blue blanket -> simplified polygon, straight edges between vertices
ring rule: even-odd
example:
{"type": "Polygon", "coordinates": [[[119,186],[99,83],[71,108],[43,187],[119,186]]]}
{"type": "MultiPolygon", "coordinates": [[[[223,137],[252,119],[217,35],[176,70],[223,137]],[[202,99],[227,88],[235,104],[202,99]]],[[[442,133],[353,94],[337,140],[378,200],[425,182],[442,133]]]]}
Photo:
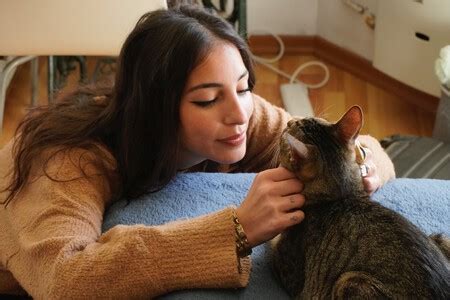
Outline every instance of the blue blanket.
{"type": "MultiPolygon", "coordinates": [[[[147,195],[131,202],[127,206],[125,201],[120,201],[111,206],[104,216],[103,232],[118,224],[141,224],[156,225],[182,218],[190,218],[218,210],[231,205],[238,205],[245,196],[256,174],[191,173],[178,175],[169,185],[159,192],[147,195]]],[[[402,214],[429,234],[442,232],[450,235],[450,181],[422,179],[397,179],[390,182],[374,194],[373,199],[402,214]]],[[[290,299],[272,275],[270,265],[268,244],[254,248],[252,256],[252,271],[248,287],[244,289],[202,290],[190,290],[174,292],[160,298],[163,299],[290,299]]]]}

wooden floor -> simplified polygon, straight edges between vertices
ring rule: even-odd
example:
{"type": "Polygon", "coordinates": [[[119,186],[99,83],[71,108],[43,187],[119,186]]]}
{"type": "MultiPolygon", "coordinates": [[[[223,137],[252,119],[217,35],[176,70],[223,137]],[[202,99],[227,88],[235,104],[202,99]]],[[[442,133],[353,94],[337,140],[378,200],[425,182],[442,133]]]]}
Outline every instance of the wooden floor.
{"type": "MultiPolygon", "coordinates": [[[[431,136],[435,115],[420,109],[399,98],[332,65],[327,64],[330,70],[330,80],[323,88],[309,90],[309,96],[316,115],[335,121],[351,106],[356,104],[361,106],[365,114],[365,122],[362,133],[368,133],[379,139],[394,134],[405,134],[425,136],[431,136]]],[[[29,107],[31,94],[29,65],[27,64],[18,69],[8,89],[5,111],[3,131],[0,135],[0,148],[12,137],[17,126],[29,107]]],[[[257,84],[254,91],[276,105],[283,106],[279,89],[279,84],[289,81],[259,65],[256,65],[257,84]]],[[[287,73],[292,73],[299,64],[316,59],[313,56],[285,55],[276,65],[287,73]]],[[[40,104],[45,104],[47,97],[47,75],[46,58],[40,57],[40,104]]],[[[323,72],[319,67],[312,67],[305,70],[298,78],[309,83],[316,83],[322,80],[323,72]]],[[[76,84],[77,73],[74,73],[69,79],[68,88],[73,88],[76,84]]],[[[95,58],[89,58],[89,70],[91,74],[95,64],[95,58]]]]}

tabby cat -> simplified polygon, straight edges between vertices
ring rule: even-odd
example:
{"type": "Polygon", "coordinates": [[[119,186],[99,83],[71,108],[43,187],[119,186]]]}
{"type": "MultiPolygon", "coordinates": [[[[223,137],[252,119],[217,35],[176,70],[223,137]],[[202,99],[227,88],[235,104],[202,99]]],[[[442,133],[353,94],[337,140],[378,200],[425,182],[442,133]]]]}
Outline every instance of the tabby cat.
{"type": "Polygon", "coordinates": [[[302,299],[450,299],[450,285],[449,240],[441,235],[430,238],[399,214],[371,200],[363,188],[359,166],[356,161],[355,142],[363,121],[362,111],[357,105],[348,110],[338,122],[334,124],[318,118],[292,119],[282,136],[280,147],[282,165],[294,172],[304,184],[303,193],[306,199],[303,209],[306,217],[304,221],[282,233],[274,244],[273,255],[274,269],[285,288],[292,297],[302,299]]]}

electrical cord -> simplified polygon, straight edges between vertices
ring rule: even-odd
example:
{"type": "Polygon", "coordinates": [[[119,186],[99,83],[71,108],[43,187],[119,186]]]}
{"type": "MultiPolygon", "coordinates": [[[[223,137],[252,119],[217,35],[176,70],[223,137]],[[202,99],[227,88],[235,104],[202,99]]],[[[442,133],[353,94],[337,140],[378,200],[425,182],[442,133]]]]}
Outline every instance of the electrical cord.
{"type": "Polygon", "coordinates": [[[329,70],[327,66],[323,63],[319,61],[313,61],[307,62],[301,65],[291,74],[289,74],[273,66],[272,63],[279,61],[283,57],[285,50],[285,46],[283,42],[279,36],[275,34],[268,31],[269,34],[273,36],[279,45],[279,49],[278,53],[275,57],[271,58],[265,58],[257,56],[251,53],[252,59],[257,63],[288,79],[289,79],[289,83],[299,83],[303,84],[307,87],[313,89],[319,88],[324,86],[328,82],[329,78],[329,70]],[[316,84],[307,84],[300,81],[297,77],[305,68],[316,65],[324,69],[324,79],[320,82],[316,84]]]}
{"type": "MultiPolygon", "coordinates": [[[[285,51],[285,46],[283,42],[279,36],[269,31],[265,31],[273,36],[279,45],[279,52],[275,57],[271,58],[267,58],[259,57],[250,52],[252,58],[255,62],[260,64],[264,66],[274,72],[288,79],[290,84],[296,83],[300,83],[304,85],[308,88],[314,89],[319,88],[323,86],[328,82],[329,78],[329,70],[327,66],[323,63],[319,61],[313,61],[305,63],[301,65],[294,71],[292,75],[285,72],[275,67],[271,64],[276,62],[280,60],[283,56],[285,51]],[[316,65],[324,69],[324,79],[320,82],[316,84],[307,84],[297,79],[297,77],[305,68],[316,65]]],[[[201,3],[206,7],[214,11],[223,17],[226,10],[224,8],[224,3],[220,2],[220,9],[215,6],[210,0],[203,0],[201,3]]]]}

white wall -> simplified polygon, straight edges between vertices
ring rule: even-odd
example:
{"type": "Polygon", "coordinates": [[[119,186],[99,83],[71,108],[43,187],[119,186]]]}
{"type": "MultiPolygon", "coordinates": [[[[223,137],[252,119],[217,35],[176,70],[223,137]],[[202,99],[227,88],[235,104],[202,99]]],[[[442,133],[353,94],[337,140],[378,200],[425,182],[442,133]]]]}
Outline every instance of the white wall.
{"type": "Polygon", "coordinates": [[[289,35],[313,35],[317,34],[317,10],[318,0],[247,0],[247,27],[249,33],[265,34],[257,31],[269,29],[273,33],[289,35]]]}
{"type": "Polygon", "coordinates": [[[257,29],[268,28],[275,33],[287,35],[318,35],[331,42],[373,62],[375,67],[395,78],[418,89],[434,95],[440,95],[439,84],[435,78],[433,66],[441,47],[450,44],[448,7],[450,0],[428,0],[424,2],[408,0],[352,0],[364,7],[370,12],[376,15],[379,9],[383,11],[383,15],[378,16],[379,23],[377,29],[377,39],[375,39],[375,31],[367,26],[364,21],[364,16],[352,9],[341,0],[247,0],[248,29],[250,33],[257,29]],[[426,43],[415,38],[413,34],[415,30],[426,33],[432,36],[431,42],[426,43]],[[392,16],[388,25],[385,16],[392,16]],[[406,8],[411,8],[408,16],[406,8]],[[418,73],[413,70],[425,70],[418,73]],[[394,8],[399,9],[395,13],[394,8]],[[408,49],[407,54],[404,49],[408,49]]]}
{"type": "MultiPolygon", "coordinates": [[[[371,60],[373,59],[374,39],[374,31],[367,26],[362,15],[351,9],[340,0],[318,0],[317,33],[318,35],[335,44],[371,60]]],[[[372,12],[376,13],[376,8],[377,0],[358,0],[357,2],[368,8],[372,12]]]]}
{"type": "Polygon", "coordinates": [[[438,57],[441,48],[450,44],[450,1],[434,0],[428,0],[421,3],[414,1],[380,1],[378,5],[379,16],[375,34],[375,41],[373,65],[381,71],[402,82],[423,91],[436,96],[440,96],[440,87],[434,69],[435,61],[438,57]],[[427,35],[429,39],[423,40],[416,37],[416,32],[427,35]],[[399,21],[399,15],[403,15],[399,21]]]}
{"type": "MultiPolygon", "coordinates": [[[[373,49],[374,33],[364,22],[362,16],[343,4],[342,0],[247,0],[247,20],[248,30],[250,34],[255,33],[260,29],[269,29],[273,32],[278,34],[293,35],[319,35],[333,43],[360,55],[370,60],[373,58],[373,49]]],[[[370,11],[376,12],[376,4],[378,0],[356,0],[361,4],[369,8],[370,11]]]]}

